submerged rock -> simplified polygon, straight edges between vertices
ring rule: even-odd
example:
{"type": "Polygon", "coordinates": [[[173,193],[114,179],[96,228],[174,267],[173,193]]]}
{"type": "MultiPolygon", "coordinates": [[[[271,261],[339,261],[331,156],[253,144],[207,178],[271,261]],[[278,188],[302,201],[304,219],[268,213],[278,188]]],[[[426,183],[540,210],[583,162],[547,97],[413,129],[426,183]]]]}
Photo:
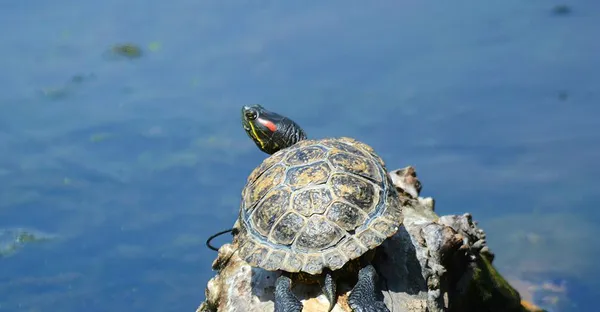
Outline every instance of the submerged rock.
{"type": "MultiPolygon", "coordinates": [[[[531,303],[523,302],[519,294],[496,270],[493,265],[494,255],[486,244],[484,231],[477,227],[470,214],[444,216],[440,217],[434,211],[434,199],[418,197],[421,185],[412,166],[390,172],[393,183],[403,193],[404,223],[398,232],[377,248],[373,264],[381,276],[380,284],[388,309],[397,312],[439,312],[443,311],[480,312],[507,312],[544,311],[531,303]]],[[[275,282],[280,273],[251,267],[238,256],[238,247],[235,238],[233,243],[222,246],[212,266],[218,273],[208,282],[205,293],[206,299],[196,311],[223,311],[236,312],[273,311],[275,282]]],[[[293,286],[293,292],[303,302],[304,312],[327,311],[329,303],[317,284],[307,285],[298,283],[293,286]]],[[[341,284],[338,290],[338,298],[332,312],[351,312],[347,299],[353,285],[341,284]]]]}

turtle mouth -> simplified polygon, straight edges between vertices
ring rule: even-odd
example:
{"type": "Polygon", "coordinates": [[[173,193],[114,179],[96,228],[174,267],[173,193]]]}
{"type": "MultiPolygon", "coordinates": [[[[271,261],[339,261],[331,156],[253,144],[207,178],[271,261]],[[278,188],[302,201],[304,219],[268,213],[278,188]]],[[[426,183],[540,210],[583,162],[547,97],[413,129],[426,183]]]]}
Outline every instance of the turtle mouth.
{"type": "MultiPolygon", "coordinates": [[[[251,129],[249,122],[249,121],[244,118],[242,118],[242,125],[244,129],[244,130],[248,131],[252,130],[251,129]]],[[[244,115],[241,116],[244,117],[244,115]]]]}
{"type": "Polygon", "coordinates": [[[258,116],[258,114],[256,108],[252,106],[243,106],[241,110],[241,116],[243,128],[247,131],[250,131],[252,128],[250,123],[252,123],[258,116]]]}
{"type": "Polygon", "coordinates": [[[251,128],[249,122],[246,118],[245,116],[245,112],[243,111],[242,110],[241,122],[242,120],[242,125],[245,131],[250,131],[251,128]]]}

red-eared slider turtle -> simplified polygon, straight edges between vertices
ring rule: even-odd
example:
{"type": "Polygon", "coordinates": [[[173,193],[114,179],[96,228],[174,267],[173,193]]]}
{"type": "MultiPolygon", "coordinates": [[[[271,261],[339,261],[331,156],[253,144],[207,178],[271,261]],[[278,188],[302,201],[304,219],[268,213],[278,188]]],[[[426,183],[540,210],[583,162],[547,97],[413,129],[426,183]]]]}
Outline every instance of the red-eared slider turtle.
{"type": "Polygon", "coordinates": [[[291,120],[280,115],[266,110],[259,105],[242,107],[243,127],[260,149],[272,155],[252,172],[242,193],[242,201],[237,227],[236,240],[240,247],[239,254],[249,265],[271,271],[283,271],[276,282],[275,297],[275,312],[300,312],[303,306],[291,291],[292,281],[317,280],[330,302],[330,311],[336,303],[336,278],[343,273],[358,273],[358,280],[347,301],[354,311],[384,312],[389,311],[383,302],[383,295],[377,286],[378,274],[370,262],[375,250],[383,241],[397,232],[403,220],[399,196],[388,175],[384,163],[368,145],[350,138],[329,138],[309,141],[301,128],[291,120]]]}

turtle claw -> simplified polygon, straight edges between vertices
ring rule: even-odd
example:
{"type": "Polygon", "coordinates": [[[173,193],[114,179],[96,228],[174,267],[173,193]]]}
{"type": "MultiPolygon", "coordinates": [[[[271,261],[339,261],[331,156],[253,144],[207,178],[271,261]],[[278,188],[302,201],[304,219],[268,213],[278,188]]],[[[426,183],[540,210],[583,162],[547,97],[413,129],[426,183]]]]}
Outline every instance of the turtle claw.
{"type": "Polygon", "coordinates": [[[354,288],[351,292],[348,299],[348,303],[353,312],[390,312],[383,301],[383,295],[377,286],[378,276],[374,267],[369,264],[360,270],[358,281],[354,288]]]}
{"type": "Polygon", "coordinates": [[[332,272],[326,271],[322,286],[322,290],[323,294],[328,298],[329,304],[327,312],[330,312],[334,307],[336,303],[336,283],[331,273],[332,272]]]}
{"type": "Polygon", "coordinates": [[[302,304],[295,296],[291,291],[292,281],[286,274],[281,274],[283,275],[279,276],[276,282],[275,295],[275,304],[274,312],[301,312],[303,308],[302,304]]]}

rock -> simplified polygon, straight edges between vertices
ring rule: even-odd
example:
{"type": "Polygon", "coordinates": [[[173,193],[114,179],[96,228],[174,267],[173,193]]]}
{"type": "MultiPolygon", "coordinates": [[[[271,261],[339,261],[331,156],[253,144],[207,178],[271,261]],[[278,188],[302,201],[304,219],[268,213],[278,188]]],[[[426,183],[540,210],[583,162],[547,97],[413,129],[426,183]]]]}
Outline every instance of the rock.
{"type": "MultiPolygon", "coordinates": [[[[434,211],[435,201],[431,198],[417,197],[422,187],[412,166],[390,172],[390,176],[396,187],[402,191],[404,222],[398,233],[387,240],[377,250],[373,264],[381,275],[380,286],[383,291],[385,303],[392,312],[432,312],[451,311],[472,312],[498,311],[508,312],[543,311],[534,305],[521,300],[519,293],[505,281],[492,265],[494,255],[486,243],[484,231],[477,227],[470,214],[444,216],[440,217],[434,211]]],[[[238,257],[235,239],[232,244],[221,246],[217,259],[212,264],[217,273],[208,283],[206,290],[206,298],[197,311],[261,312],[274,310],[273,293],[276,280],[280,273],[251,267],[238,257]]],[[[295,284],[292,291],[303,303],[305,312],[327,311],[328,301],[321,293],[318,285],[295,284]]],[[[338,290],[338,300],[332,312],[350,312],[347,297],[353,285],[341,284],[338,290]]]]}
{"type": "Polygon", "coordinates": [[[412,198],[417,198],[422,188],[421,184],[417,177],[414,167],[410,166],[404,168],[398,169],[390,172],[389,175],[393,183],[396,187],[400,193],[408,193],[412,198]]]}

